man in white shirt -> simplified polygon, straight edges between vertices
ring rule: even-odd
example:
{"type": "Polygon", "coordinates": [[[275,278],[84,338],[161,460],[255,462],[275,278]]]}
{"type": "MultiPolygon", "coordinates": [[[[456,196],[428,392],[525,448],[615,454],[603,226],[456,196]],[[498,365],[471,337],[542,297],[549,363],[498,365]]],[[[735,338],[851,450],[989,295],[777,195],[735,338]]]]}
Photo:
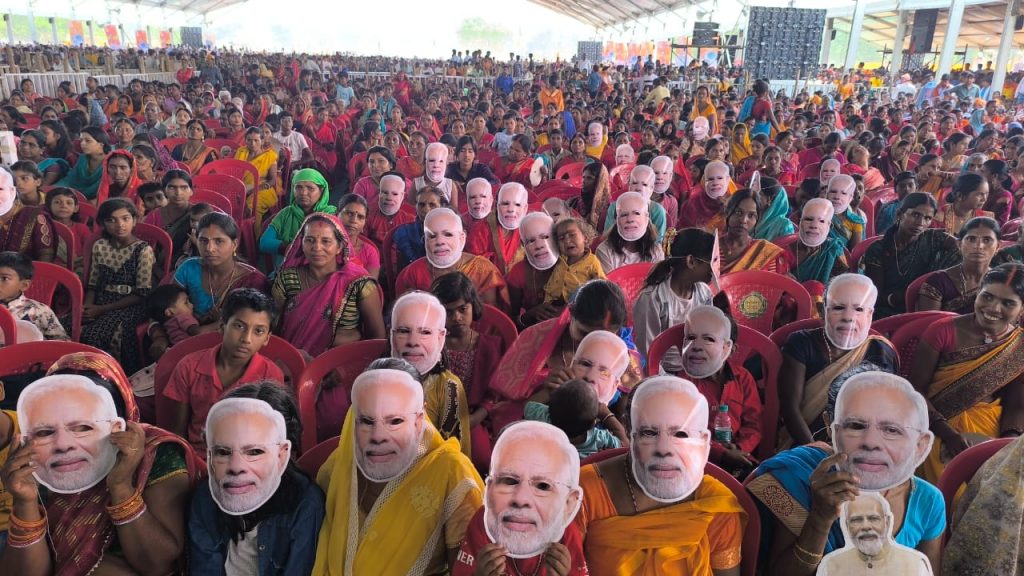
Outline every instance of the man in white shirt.
{"type": "Polygon", "coordinates": [[[286,147],[291,152],[291,162],[293,165],[301,161],[306,161],[314,159],[313,158],[309,145],[304,135],[293,130],[293,118],[291,114],[287,112],[282,112],[279,117],[280,130],[272,136],[284,147],[286,147]]]}

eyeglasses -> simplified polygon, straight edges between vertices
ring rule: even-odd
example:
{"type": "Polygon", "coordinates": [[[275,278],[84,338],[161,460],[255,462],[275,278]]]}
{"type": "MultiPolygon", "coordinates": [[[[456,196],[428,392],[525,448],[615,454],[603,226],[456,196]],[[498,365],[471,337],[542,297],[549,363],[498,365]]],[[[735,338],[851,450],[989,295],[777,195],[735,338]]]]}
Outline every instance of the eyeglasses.
{"type": "MultiPolygon", "coordinates": [[[[518,476],[507,474],[497,475],[488,476],[487,482],[497,494],[504,495],[512,494],[517,488],[522,481],[518,476]]],[[[552,480],[538,478],[536,479],[531,479],[528,483],[532,493],[539,498],[546,498],[556,495],[556,486],[560,485],[570,489],[568,484],[552,480]]]]}
{"type": "MultiPolygon", "coordinates": [[[[75,438],[85,438],[98,433],[98,423],[111,423],[115,421],[114,419],[106,419],[102,420],[96,420],[78,421],[60,425],[70,435],[75,438]]],[[[44,446],[54,443],[57,431],[56,427],[38,427],[29,432],[30,440],[34,441],[37,446],[44,446]]]]}
{"type": "Polygon", "coordinates": [[[365,416],[358,416],[358,426],[371,430],[374,429],[377,423],[381,422],[388,431],[396,431],[403,427],[409,419],[419,416],[423,412],[410,412],[401,414],[391,415],[379,420],[365,416]]]}
{"type": "MultiPolygon", "coordinates": [[[[241,457],[248,462],[255,462],[260,460],[267,456],[270,452],[270,447],[278,447],[284,444],[284,442],[279,442],[266,445],[252,445],[243,447],[238,450],[241,457]]],[[[223,446],[214,446],[208,450],[211,461],[218,463],[223,464],[230,462],[235,451],[234,449],[223,446]]]]}
{"type": "Polygon", "coordinates": [[[899,440],[908,437],[908,431],[913,431],[922,432],[918,428],[902,426],[890,423],[870,423],[858,420],[847,420],[838,424],[840,433],[851,438],[859,438],[865,435],[870,428],[873,428],[880,432],[883,437],[888,440],[899,440]]]}
{"type": "Polygon", "coordinates": [[[659,437],[663,434],[667,434],[669,439],[674,443],[680,445],[697,445],[707,443],[710,439],[710,432],[707,430],[701,430],[697,429],[689,430],[680,428],[676,429],[661,430],[653,427],[643,427],[632,433],[638,444],[650,446],[657,443],[659,437]]]}

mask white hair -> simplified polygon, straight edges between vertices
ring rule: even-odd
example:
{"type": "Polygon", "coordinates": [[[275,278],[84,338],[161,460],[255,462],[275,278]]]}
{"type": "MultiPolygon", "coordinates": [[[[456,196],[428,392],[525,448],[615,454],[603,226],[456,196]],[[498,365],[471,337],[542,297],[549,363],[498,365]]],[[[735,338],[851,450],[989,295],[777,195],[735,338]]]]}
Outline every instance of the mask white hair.
{"type": "Polygon", "coordinates": [[[853,395],[870,390],[886,389],[900,392],[914,405],[912,414],[907,414],[909,426],[925,432],[929,430],[929,421],[927,403],[924,397],[905,379],[896,375],[879,371],[870,371],[858,374],[848,379],[839,390],[835,406],[835,422],[841,422],[846,418],[845,405],[853,395]]]}
{"type": "Polygon", "coordinates": [[[563,480],[573,489],[578,488],[580,472],[580,461],[578,451],[569,441],[564,431],[546,422],[534,421],[518,421],[503,429],[494,445],[491,458],[490,471],[494,475],[499,469],[499,463],[505,447],[522,443],[533,444],[539,441],[548,441],[559,449],[563,453],[560,459],[563,469],[569,476],[563,480]]]}
{"type": "Polygon", "coordinates": [[[523,219],[520,224],[520,239],[522,244],[525,244],[527,239],[523,233],[524,230],[533,225],[533,223],[538,222],[542,223],[546,228],[550,230],[554,224],[553,218],[545,212],[529,212],[523,219]]]}
{"type": "Polygon", "coordinates": [[[818,197],[820,198],[812,198],[806,202],[801,212],[801,216],[806,215],[809,208],[816,207],[820,207],[826,210],[825,220],[830,222],[834,214],[835,208],[827,199],[818,197]]]}
{"type": "Polygon", "coordinates": [[[830,179],[828,185],[829,189],[835,188],[845,190],[852,194],[857,184],[851,176],[846,174],[838,174],[830,179]]]}
{"type": "Polygon", "coordinates": [[[103,387],[98,385],[86,376],[74,374],[54,374],[34,381],[24,388],[18,398],[16,409],[19,421],[23,430],[31,429],[32,423],[25,410],[29,405],[37,400],[43,400],[56,394],[71,392],[83,392],[89,394],[99,401],[100,405],[98,412],[87,416],[100,420],[112,420],[118,418],[114,400],[110,392],[103,387]]]}
{"type": "Polygon", "coordinates": [[[424,229],[432,229],[432,223],[436,222],[441,218],[447,218],[457,223],[457,231],[464,231],[462,220],[456,212],[446,207],[441,207],[430,210],[424,219],[424,229]]]}
{"type": "Polygon", "coordinates": [[[633,148],[630,144],[620,144],[616,149],[615,154],[616,156],[628,154],[632,158],[635,160],[635,152],[633,148]]]}
{"type": "Polygon", "coordinates": [[[696,407],[696,413],[690,418],[699,424],[702,429],[706,430],[709,419],[709,409],[707,400],[698,390],[692,382],[675,376],[661,375],[648,378],[640,383],[633,394],[630,410],[631,423],[635,427],[640,422],[644,407],[649,397],[667,393],[685,397],[688,402],[692,402],[696,407]]]}
{"type": "MultiPolygon", "coordinates": [[[[472,179],[467,182],[466,187],[467,196],[478,188],[485,188],[491,190],[492,188],[490,182],[483,178],[478,177],[472,179]]],[[[444,146],[443,144],[440,145],[444,146]]]]}
{"type": "Polygon", "coordinates": [[[405,187],[405,183],[403,178],[397,175],[393,174],[387,174],[382,176],[380,182],[382,188],[385,182],[391,181],[395,182],[402,187],[403,191],[405,187]]]}
{"type": "Polygon", "coordinates": [[[671,157],[663,155],[655,157],[652,161],[651,164],[652,169],[659,164],[671,166],[672,162],[673,162],[671,157]]]}
{"type": "Polygon", "coordinates": [[[639,200],[645,206],[649,206],[649,200],[642,194],[638,192],[626,192],[619,196],[615,203],[616,211],[621,211],[623,205],[629,200],[639,200]]]}
{"type": "Polygon", "coordinates": [[[442,152],[445,158],[447,158],[449,151],[447,145],[441,142],[431,142],[425,149],[425,156],[429,156],[432,150],[438,152],[442,152]]]}
{"type": "Polygon", "coordinates": [[[438,322],[434,327],[444,329],[446,321],[446,310],[437,298],[431,293],[419,291],[414,291],[405,294],[398,299],[395,303],[392,312],[392,319],[393,325],[401,312],[406,306],[414,306],[423,312],[424,319],[427,315],[426,312],[431,309],[436,312],[435,317],[438,318],[438,322]]]}
{"type": "Polygon", "coordinates": [[[653,168],[647,165],[640,164],[633,168],[630,174],[630,178],[641,182],[645,182],[653,180],[655,176],[653,168]]]}
{"type": "Polygon", "coordinates": [[[731,330],[731,322],[727,315],[717,307],[708,305],[701,305],[693,308],[688,312],[686,318],[689,323],[693,318],[701,316],[709,317],[718,322],[721,328],[719,335],[725,340],[731,340],[730,336],[731,330]]]}
{"type": "Polygon", "coordinates": [[[836,159],[831,158],[824,160],[821,164],[820,171],[824,171],[828,167],[829,167],[838,173],[841,167],[840,162],[836,159]]]}
{"type": "MultiPolygon", "coordinates": [[[[622,377],[629,365],[629,358],[628,349],[624,341],[616,335],[610,332],[603,330],[596,330],[586,335],[579,343],[576,354],[578,356],[581,350],[585,349],[589,345],[595,343],[604,343],[614,347],[615,353],[611,366],[614,378],[617,380],[622,377]]],[[[606,356],[603,360],[609,360],[606,356]]],[[[601,400],[605,402],[611,399],[601,400]]]]}
{"type": "Polygon", "coordinates": [[[830,297],[834,290],[844,286],[851,285],[865,289],[865,301],[863,305],[869,308],[873,308],[876,302],[878,292],[877,288],[868,277],[860,274],[852,273],[844,273],[834,278],[829,282],[824,299],[827,307],[831,300],[830,297]]]}
{"type": "Polygon", "coordinates": [[[528,193],[525,187],[521,184],[517,182],[507,182],[500,187],[497,195],[497,199],[499,203],[510,194],[514,194],[516,198],[521,198],[524,203],[528,197],[528,193]]]}
{"type": "Polygon", "coordinates": [[[256,414],[271,422],[274,428],[274,441],[287,443],[287,428],[283,415],[265,401],[253,398],[225,398],[215,403],[208,413],[206,421],[206,436],[208,445],[212,446],[216,444],[214,436],[215,425],[220,419],[227,416],[256,414]]]}
{"type": "Polygon", "coordinates": [[[423,387],[421,383],[414,379],[408,372],[394,369],[375,369],[365,371],[356,378],[353,384],[351,395],[352,408],[358,409],[359,399],[364,391],[377,387],[383,382],[395,383],[401,385],[412,397],[412,404],[421,409],[424,403],[423,387]]]}
{"type": "Polygon", "coordinates": [[[852,545],[854,538],[849,525],[849,510],[850,504],[859,500],[866,499],[874,500],[879,506],[886,520],[886,533],[880,535],[880,538],[891,542],[892,532],[894,524],[894,515],[892,514],[891,507],[888,502],[880,491],[868,491],[862,490],[855,500],[844,502],[842,508],[842,512],[840,516],[841,522],[841,529],[848,545],[852,545]]]}

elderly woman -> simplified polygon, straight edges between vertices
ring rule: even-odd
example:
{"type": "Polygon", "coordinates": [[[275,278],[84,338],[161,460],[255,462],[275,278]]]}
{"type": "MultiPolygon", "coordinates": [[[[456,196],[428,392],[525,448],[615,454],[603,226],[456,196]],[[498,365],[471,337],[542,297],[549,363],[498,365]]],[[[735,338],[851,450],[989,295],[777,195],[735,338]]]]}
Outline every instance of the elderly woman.
{"type": "Polygon", "coordinates": [[[385,338],[380,286],[362,266],[351,261],[349,240],[342,222],[333,215],[314,213],[307,217],[291,245],[272,287],[272,295],[283,313],[276,332],[295,346],[314,357],[335,346],[364,339],[385,338]]]}
{"type": "Polygon", "coordinates": [[[767,240],[753,239],[752,234],[763,211],[763,204],[759,194],[749,189],[744,189],[737,192],[730,197],[725,209],[726,231],[719,239],[722,273],[726,273],[749,270],[759,270],[784,274],[789,271],[784,258],[784,251],[767,240]]]}
{"type": "MultiPolygon", "coordinates": [[[[277,204],[279,183],[277,161],[279,156],[272,149],[265,146],[260,127],[252,126],[245,131],[245,146],[238,149],[235,154],[236,159],[248,162],[255,167],[259,175],[259,182],[250,182],[248,176],[245,183],[247,190],[250,194],[256,194],[256,224],[258,229],[261,224],[263,215],[277,204]]],[[[247,200],[247,206],[251,201],[247,200]]]]}
{"type": "Polygon", "coordinates": [[[1024,308],[1024,267],[1016,263],[1009,263],[990,270],[983,279],[972,313],[938,320],[924,333],[913,356],[910,381],[928,399],[930,428],[937,435],[931,454],[923,466],[925,478],[934,482],[940,476],[946,462],[972,444],[991,438],[1021,435],[1024,430],[1024,364],[1024,331],[1016,324],[1024,308]]]}
{"type": "Polygon", "coordinates": [[[102,129],[90,126],[82,129],[80,139],[81,153],[73,168],[59,181],[54,185],[72,188],[80,192],[90,199],[96,198],[97,189],[104,174],[104,161],[110,150],[110,141],[108,135],[102,129]]]}
{"type": "Polygon", "coordinates": [[[171,262],[176,262],[181,255],[188,243],[191,232],[191,222],[189,212],[192,205],[191,200],[193,193],[191,176],[183,170],[169,170],[161,181],[167,204],[150,212],[144,217],[143,222],[162,228],[171,237],[173,250],[171,262]]]}
{"type": "Polygon", "coordinates": [[[188,121],[184,131],[187,141],[174,147],[170,156],[176,161],[187,165],[192,174],[198,174],[202,167],[219,157],[218,152],[205,144],[205,127],[202,121],[198,119],[188,121]]]}
{"type": "Polygon", "coordinates": [[[956,266],[931,274],[922,286],[918,295],[917,310],[941,310],[967,314],[973,311],[982,279],[987,272],[999,246],[1000,227],[995,220],[985,217],[977,217],[968,221],[958,235],[962,262],[956,266]]]}
{"type": "Polygon", "coordinates": [[[275,215],[269,226],[263,233],[259,241],[259,248],[261,253],[273,255],[275,259],[275,266],[279,265],[288,247],[294,239],[306,218],[314,213],[336,214],[337,208],[329,203],[330,190],[327,181],[317,169],[307,168],[295,172],[292,178],[290,204],[275,215]]]}
{"type": "Polygon", "coordinates": [[[71,168],[68,162],[62,158],[47,157],[46,136],[41,130],[27,130],[22,133],[18,148],[18,156],[19,160],[34,162],[43,174],[42,186],[51,186],[65,176],[71,168]]]}
{"type": "Polygon", "coordinates": [[[960,261],[960,254],[956,239],[943,230],[930,228],[936,209],[935,199],[929,194],[917,192],[906,195],[897,212],[897,223],[889,228],[881,239],[870,246],[863,259],[865,274],[871,278],[879,293],[875,310],[875,318],[882,318],[904,312],[906,308],[905,297],[906,289],[911,282],[924,274],[950,267],[960,261]]]}
{"type": "MultiPolygon", "coordinates": [[[[85,437],[80,434],[81,424],[73,426],[74,443],[82,455],[110,451],[111,467],[90,486],[58,491],[43,489],[34,473],[40,458],[51,459],[68,449],[58,445],[44,422],[22,422],[23,431],[32,444],[12,446],[0,474],[12,512],[7,544],[0,554],[0,562],[11,574],[81,574],[170,573],[180,571],[186,539],[186,519],[189,494],[199,478],[203,465],[187,442],[164,430],[141,423],[130,383],[119,365],[105,354],[77,353],[62,357],[50,367],[47,378],[37,380],[24,391],[25,404],[41,404],[25,416],[75,419],[90,420],[85,437]],[[94,426],[102,427],[108,433],[104,438],[94,426]],[[91,422],[99,416],[103,422],[91,422]]],[[[81,476],[68,471],[63,476],[81,476]]]]}
{"type": "Polygon", "coordinates": [[[161,173],[163,169],[161,165],[161,161],[156,151],[152,146],[145,144],[137,144],[131,147],[131,153],[134,159],[137,176],[142,183],[159,181],[162,177],[161,173]]]}
{"type": "Polygon", "coordinates": [[[781,410],[785,424],[784,434],[780,437],[780,447],[809,444],[816,438],[826,438],[823,433],[834,412],[834,403],[839,390],[845,381],[857,373],[874,370],[894,372],[899,363],[896,352],[884,338],[869,334],[873,306],[878,292],[867,277],[856,274],[842,274],[829,283],[825,296],[824,327],[791,333],[782,347],[783,363],[779,384],[780,388],[781,410]]]}
{"type": "Polygon", "coordinates": [[[474,138],[468,134],[459,138],[455,148],[456,154],[456,160],[447,167],[445,177],[450,179],[465,189],[469,181],[475,178],[483,178],[492,184],[497,184],[498,180],[487,165],[476,162],[476,146],[474,138]]]}

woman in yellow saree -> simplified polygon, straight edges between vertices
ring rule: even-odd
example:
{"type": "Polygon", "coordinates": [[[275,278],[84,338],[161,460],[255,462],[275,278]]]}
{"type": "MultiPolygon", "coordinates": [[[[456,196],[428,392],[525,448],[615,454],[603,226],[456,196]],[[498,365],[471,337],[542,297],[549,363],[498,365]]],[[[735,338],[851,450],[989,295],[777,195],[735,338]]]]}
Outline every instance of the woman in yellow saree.
{"type": "Polygon", "coordinates": [[[742,189],[731,196],[725,209],[725,234],[719,237],[719,245],[721,253],[721,270],[722,274],[748,270],[756,270],[774,272],[785,275],[788,271],[788,265],[785,258],[785,251],[769,241],[753,238],[752,233],[765,209],[760,195],[749,189],[742,189]]]}
{"type": "MultiPolygon", "coordinates": [[[[247,177],[245,183],[248,194],[257,194],[256,201],[256,228],[260,229],[263,215],[277,204],[279,195],[279,184],[277,164],[278,154],[271,148],[264,146],[261,128],[256,125],[246,130],[245,138],[246,146],[239,148],[234,158],[248,162],[257,168],[259,175],[259,182],[253,182],[247,177]]],[[[246,200],[248,205],[251,200],[246,200]]]]}
{"type": "Polygon", "coordinates": [[[931,325],[919,343],[914,355],[910,381],[928,399],[930,428],[937,436],[932,452],[923,465],[923,477],[932,482],[938,481],[946,461],[970,445],[985,439],[1011,435],[1019,436],[1024,428],[1024,331],[1016,324],[1024,308],[1024,265],[1008,263],[990,270],[983,279],[973,314],[941,319],[931,325]]]}
{"type": "Polygon", "coordinates": [[[745,159],[753,154],[751,140],[749,134],[748,126],[744,123],[737,123],[733,128],[731,143],[731,153],[730,160],[733,166],[738,166],[745,159]]]}

